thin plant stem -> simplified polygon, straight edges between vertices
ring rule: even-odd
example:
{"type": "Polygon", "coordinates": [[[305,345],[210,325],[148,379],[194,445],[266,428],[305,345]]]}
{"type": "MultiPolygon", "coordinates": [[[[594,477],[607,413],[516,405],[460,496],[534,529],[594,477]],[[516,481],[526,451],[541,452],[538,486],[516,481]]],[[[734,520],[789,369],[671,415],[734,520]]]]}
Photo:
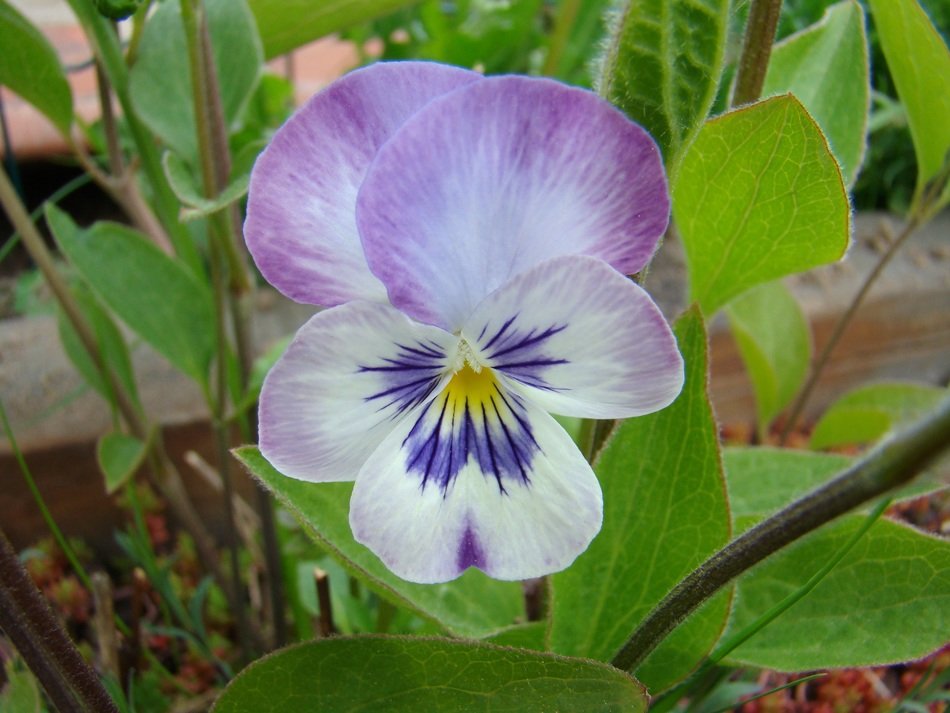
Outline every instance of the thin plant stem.
{"type": "Polygon", "coordinates": [[[929,415],[901,433],[881,444],[838,476],[742,534],[711,557],[678,584],[641,623],[612,661],[613,666],[633,672],[672,630],[724,585],[756,564],[799,538],[858,506],[908,482],[950,447],[950,399],[946,399],[929,415]]]}
{"type": "MultiPolygon", "coordinates": [[[[227,214],[219,212],[211,216],[211,242],[210,261],[215,310],[216,354],[216,372],[215,395],[212,403],[214,436],[217,454],[217,465],[223,487],[225,517],[231,572],[232,603],[243,659],[248,662],[251,657],[251,634],[243,592],[233,500],[233,483],[226,414],[228,399],[228,337],[226,322],[228,312],[227,295],[227,280],[232,268],[226,246],[231,244],[227,214]]],[[[212,107],[217,96],[217,86],[211,87],[203,42],[208,36],[203,27],[206,21],[201,0],[181,0],[182,23],[185,35],[191,76],[199,153],[205,196],[211,198],[217,195],[227,178],[228,162],[227,157],[215,159],[217,148],[211,131],[216,112],[212,107]]]]}
{"type": "MultiPolygon", "coordinates": [[[[239,232],[241,221],[237,202],[233,202],[214,219],[222,222],[219,234],[220,246],[227,258],[228,276],[227,300],[236,350],[241,389],[245,391],[250,381],[253,356],[250,332],[252,285],[246,254],[239,232]]],[[[205,93],[204,99],[207,116],[207,133],[210,140],[216,194],[226,187],[231,169],[227,127],[223,110],[207,21],[198,24],[198,40],[205,93]]],[[[261,523],[268,594],[274,629],[274,645],[280,647],[287,643],[287,626],[284,614],[285,600],[281,561],[272,498],[266,490],[257,487],[257,508],[261,523]]],[[[237,419],[243,438],[248,439],[257,431],[252,409],[250,416],[237,419]]]]}
{"type": "Polygon", "coordinates": [[[92,582],[85,569],[79,561],[73,549],[64,535],[50,512],[21,451],[11,427],[9,421],[2,398],[0,398],[0,420],[14,456],[33,499],[54,539],[80,581],[86,589],[92,590],[92,582]]]}
{"type": "Polygon", "coordinates": [[[157,485],[168,500],[177,517],[192,535],[205,563],[223,584],[212,538],[190,500],[177,470],[165,451],[160,432],[152,428],[141,413],[115,373],[106,363],[99,349],[95,333],[83,314],[64,279],[56,268],[51,254],[4,173],[0,170],[0,204],[8,215],[13,226],[20,234],[22,242],[39,269],[98,371],[103,374],[130,433],[141,441],[150,444],[149,460],[157,485]]]}
{"type": "Polygon", "coordinates": [[[542,74],[553,77],[557,72],[560,61],[581,6],[581,0],[561,0],[559,5],[553,33],[552,33],[547,55],[542,70],[542,74]]]}
{"type": "Polygon", "coordinates": [[[118,713],[117,707],[92,669],[88,666],[41,594],[36,588],[4,533],[0,529],[0,627],[13,642],[56,706],[63,713],[79,712],[90,713],[118,713]]]}
{"type": "Polygon", "coordinates": [[[714,650],[691,676],[659,697],[650,710],[666,711],[695,684],[734,650],[747,641],[812,591],[844,558],[880,518],[891,502],[891,498],[884,498],[870,512],[861,525],[822,567],[816,572],[800,587],[785,597],[754,621],[719,644],[714,650]]]}
{"type": "Polygon", "coordinates": [[[732,102],[732,106],[739,106],[756,101],[761,94],[768,66],[782,5],[782,0],[752,0],[750,8],[742,50],[738,64],[737,73],[732,102]]]}
{"type": "Polygon", "coordinates": [[[846,310],[837,321],[828,339],[819,355],[814,361],[807,381],[798,394],[794,403],[790,408],[780,436],[780,444],[784,445],[798,422],[831,356],[871,288],[894,256],[920,224],[913,217],[905,226],[897,238],[891,241],[886,251],[865,279],[846,310]]]}
{"type": "Polygon", "coordinates": [[[735,710],[746,703],[760,699],[770,695],[828,675],[823,672],[818,672],[794,680],[787,683],[756,694],[733,705],[716,709],[711,713],[728,713],[735,710]]]}

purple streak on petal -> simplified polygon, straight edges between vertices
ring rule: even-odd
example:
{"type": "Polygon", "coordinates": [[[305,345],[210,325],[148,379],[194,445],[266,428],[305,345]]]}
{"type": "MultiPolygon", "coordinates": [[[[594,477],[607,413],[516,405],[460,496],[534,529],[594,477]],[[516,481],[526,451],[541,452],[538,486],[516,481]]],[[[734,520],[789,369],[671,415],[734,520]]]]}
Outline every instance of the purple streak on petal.
{"type": "Polygon", "coordinates": [[[488,566],[484,553],[471,523],[468,523],[459,543],[458,558],[457,565],[460,572],[472,566],[484,569],[488,566]]]}
{"type": "Polygon", "coordinates": [[[438,488],[445,494],[460,471],[470,461],[476,462],[484,476],[495,480],[500,494],[506,493],[506,482],[512,480],[528,486],[532,460],[540,449],[526,417],[523,399],[512,393],[507,393],[495,382],[490,397],[475,401],[466,398],[458,400],[452,398],[450,385],[439,396],[424,406],[402,444],[406,459],[406,470],[419,476],[421,490],[431,485],[438,488]]]}
{"type": "Polygon", "coordinates": [[[357,198],[357,221],[369,267],[386,286],[391,303],[417,319],[455,332],[488,294],[521,272],[558,255],[582,254],[600,258],[625,274],[639,271],[649,259],[668,221],[669,201],[660,153],[648,134],[595,94],[544,79],[520,77],[491,77],[433,100],[406,122],[378,152],[357,198]]]}
{"type": "Polygon", "coordinates": [[[365,397],[366,402],[377,402],[380,412],[395,407],[390,413],[390,419],[395,419],[409,409],[424,402],[435,390],[445,370],[446,354],[436,345],[418,342],[413,345],[397,344],[395,357],[382,358],[371,365],[358,365],[357,373],[378,373],[383,379],[383,385],[381,389],[365,397]]]}
{"type": "Polygon", "coordinates": [[[357,299],[386,301],[385,289],[367,267],[355,221],[356,196],[365,174],[378,149],[406,119],[434,98],[480,78],[476,73],[442,65],[422,62],[379,63],[346,75],[303,105],[277,133],[255,164],[249,190],[247,219],[244,230],[248,247],[265,278],[286,295],[300,302],[330,306],[357,299]]]}
{"type": "Polygon", "coordinates": [[[546,342],[567,328],[567,324],[554,324],[541,327],[533,325],[519,325],[518,320],[519,314],[507,319],[491,337],[485,338],[489,325],[485,324],[481,329],[478,344],[482,357],[487,360],[491,367],[520,382],[541,389],[555,391],[563,390],[550,384],[543,376],[544,372],[551,367],[570,363],[567,359],[559,357],[546,348],[546,342]]]}

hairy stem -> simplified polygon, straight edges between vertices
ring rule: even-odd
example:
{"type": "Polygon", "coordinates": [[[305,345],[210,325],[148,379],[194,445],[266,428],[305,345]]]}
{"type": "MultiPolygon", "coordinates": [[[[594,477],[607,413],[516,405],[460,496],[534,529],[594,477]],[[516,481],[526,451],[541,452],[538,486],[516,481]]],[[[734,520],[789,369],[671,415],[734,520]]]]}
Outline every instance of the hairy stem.
{"type": "Polygon", "coordinates": [[[830,358],[871,288],[894,256],[919,225],[916,220],[911,219],[905,226],[897,238],[891,241],[886,251],[865,279],[846,310],[837,321],[828,339],[819,355],[813,363],[808,379],[789,409],[780,437],[780,444],[784,445],[796,425],[830,358]]]}
{"type": "Polygon", "coordinates": [[[5,534],[0,529],[0,628],[10,638],[57,708],[62,713],[118,713],[118,709],[92,669],[88,666],[20,562],[5,534]]]}
{"type": "Polygon", "coordinates": [[[742,51],[738,64],[737,73],[732,102],[732,106],[738,106],[756,101],[760,97],[766,74],[783,0],[752,0],[748,18],[742,51]]]}
{"type": "Polygon", "coordinates": [[[880,445],[835,478],[749,530],[708,559],[676,586],[639,625],[611,663],[619,668],[633,672],[672,630],[724,585],[759,562],[797,539],[856,507],[908,482],[950,447],[950,399],[947,399],[931,414],[900,434],[880,445]]]}

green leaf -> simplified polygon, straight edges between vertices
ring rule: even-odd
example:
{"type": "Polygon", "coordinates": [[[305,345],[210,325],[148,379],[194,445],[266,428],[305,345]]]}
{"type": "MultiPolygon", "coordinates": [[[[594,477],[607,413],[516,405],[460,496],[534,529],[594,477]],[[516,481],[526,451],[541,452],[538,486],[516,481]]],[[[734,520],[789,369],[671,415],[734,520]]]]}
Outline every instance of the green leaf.
{"type": "Polygon", "coordinates": [[[599,92],[648,130],[659,144],[668,169],[676,165],[680,150],[687,145],[706,117],[714,99],[721,72],[729,9],[728,0],[629,0],[622,4],[611,30],[600,73],[599,92]]]}
{"type": "Polygon", "coordinates": [[[766,447],[726,448],[723,454],[731,511],[736,523],[747,525],[770,515],[829,480],[851,464],[853,459],[849,456],[834,454],[820,454],[804,451],[766,447]]]}
{"type": "MultiPolygon", "coordinates": [[[[131,99],[141,119],[171,149],[189,162],[195,162],[198,153],[190,68],[179,2],[165,2],[160,4],[145,26],[137,60],[130,73],[131,99]]],[[[228,127],[234,126],[258,84],[263,67],[263,55],[253,16],[244,0],[206,0],[203,4],[207,17],[225,122],[228,127]]]]}
{"type": "Polygon", "coordinates": [[[927,385],[910,383],[882,383],[859,387],[840,399],[827,410],[816,425],[809,445],[817,450],[834,446],[872,443],[893,429],[910,423],[934,409],[948,394],[947,389],[927,385]]]}
{"type": "Polygon", "coordinates": [[[53,205],[47,205],[46,219],[62,251],[104,303],[134,331],[178,368],[201,384],[206,384],[214,345],[214,318],[210,290],[181,263],[162,252],[138,232],[117,224],[100,222],[88,229],[79,229],[67,215],[53,205]]]}
{"type": "MultiPolygon", "coordinates": [[[[624,421],[607,444],[595,465],[604,493],[604,519],[602,531],[571,568],[552,576],[552,617],[549,645],[555,652],[609,661],[636,626],[678,581],[726,542],[730,534],[730,520],[718,447],[718,433],[707,396],[707,342],[702,319],[694,309],[679,320],[675,329],[686,366],[686,380],[682,393],[671,406],[655,414],[624,421]]],[[[673,641],[664,642],[635,674],[654,692],[664,689],[689,673],[718,638],[728,612],[728,595],[719,597],[682,627],[673,641]]]]}
{"type": "Polygon", "coordinates": [[[73,113],[73,106],[71,90],[56,52],[41,32],[5,0],[0,0],[0,64],[0,85],[7,87],[38,109],[65,135],[69,135],[73,113]]]}
{"type": "Polygon", "coordinates": [[[187,164],[176,154],[170,151],[164,154],[162,162],[165,174],[175,195],[185,205],[180,214],[183,221],[195,220],[217,212],[243,197],[248,191],[250,174],[245,173],[237,177],[215,198],[205,198],[187,164]]]}
{"type": "Polygon", "coordinates": [[[504,646],[508,646],[543,651],[547,650],[545,642],[547,630],[547,621],[532,621],[520,624],[516,624],[501,630],[483,639],[487,643],[504,646]]]}
{"type": "Polygon", "coordinates": [[[39,683],[31,671],[24,666],[17,666],[18,659],[15,654],[4,663],[4,671],[6,682],[0,691],[0,713],[45,713],[47,709],[43,704],[43,698],[39,683]]]}
{"type": "Polygon", "coordinates": [[[106,434],[100,438],[97,444],[97,462],[105,477],[106,492],[111,495],[126,483],[143,462],[148,450],[146,443],[134,437],[122,433],[114,432],[106,434]]]}
{"type": "MultiPolygon", "coordinates": [[[[768,447],[727,448],[723,455],[734,527],[737,534],[764,518],[776,512],[835,477],[854,462],[850,456],[768,447]]],[[[909,500],[947,488],[946,464],[936,465],[918,476],[909,483],[891,492],[892,501],[909,500]]]]}
{"type": "Polygon", "coordinates": [[[309,534],[347,567],[355,575],[363,579],[376,591],[398,605],[409,608],[444,628],[448,634],[479,637],[511,625],[524,616],[521,588],[518,583],[496,581],[473,569],[453,582],[437,585],[423,585],[406,582],[393,575],[372,552],[354,540],[349,527],[348,511],[352,483],[309,483],[284,476],[278,472],[265,460],[256,447],[242,447],[234,451],[235,456],[289,509],[297,516],[309,534]]]}
{"type": "Polygon", "coordinates": [[[764,432],[769,424],[791,401],[802,385],[807,375],[811,356],[811,342],[809,325],[796,299],[780,281],[764,284],[741,295],[730,303],[726,310],[731,328],[754,388],[760,432],[764,432]]]}
{"type": "Polygon", "coordinates": [[[414,4],[420,0],[348,0],[344,2],[314,2],[310,0],[249,0],[249,6],[255,17],[267,60],[286,53],[314,40],[414,4]]]}
{"type": "Polygon", "coordinates": [[[849,241],[850,206],[839,168],[818,126],[793,96],[781,96],[744,107],[707,122],[685,154],[672,186],[673,214],[686,250],[691,299],[699,302],[705,314],[710,315],[733,298],[753,286],[842,258],[849,241]]]}
{"type": "MultiPolygon", "coordinates": [[[[877,521],[842,561],[805,597],[731,654],[733,663],[787,671],[886,664],[919,658],[944,645],[950,630],[950,543],[888,520],[877,521]]],[[[864,523],[865,515],[853,515],[817,532],[771,557],[739,579],[729,631],[737,631],[752,622],[787,594],[798,589],[864,523]]]]}
{"type": "MultiPolygon", "coordinates": [[[[93,295],[85,287],[73,288],[73,296],[82,313],[94,331],[99,349],[107,367],[112,369],[119,381],[136,404],[139,400],[133,369],[126,341],[110,315],[103,309],[93,295]]],[[[112,404],[114,400],[114,394],[84,347],[71,323],[60,309],[58,316],[58,324],[61,343],[67,356],[88,384],[112,404]]]]}
{"type": "Polygon", "coordinates": [[[919,169],[914,203],[920,202],[925,186],[942,171],[950,150],[950,54],[946,45],[918,3],[913,0],[869,0],[880,42],[899,95],[906,109],[919,169]]]}
{"type": "Polygon", "coordinates": [[[772,53],[763,89],[763,96],[792,92],[801,102],[822,129],[840,165],[847,186],[854,183],[864,155],[870,102],[868,53],[863,11],[857,0],[844,0],[828,8],[819,22],[777,44],[772,53]]]}
{"type": "Polygon", "coordinates": [[[478,711],[525,713],[548,711],[570,711],[574,713],[635,713],[646,710],[647,698],[641,685],[628,675],[603,664],[473,642],[427,638],[370,636],[319,640],[278,651],[251,664],[236,677],[216,701],[214,713],[266,713],[312,711],[331,713],[384,710],[390,713],[478,711]]]}

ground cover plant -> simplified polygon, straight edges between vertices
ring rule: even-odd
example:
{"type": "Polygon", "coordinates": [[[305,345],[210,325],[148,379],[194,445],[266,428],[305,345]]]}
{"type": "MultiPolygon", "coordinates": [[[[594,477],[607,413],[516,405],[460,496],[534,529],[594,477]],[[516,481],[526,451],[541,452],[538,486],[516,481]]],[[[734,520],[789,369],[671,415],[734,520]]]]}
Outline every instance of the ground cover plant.
{"type": "MultiPolygon", "coordinates": [[[[103,118],[91,126],[78,118],[63,67],[42,34],[5,0],[0,0],[0,82],[34,105],[62,132],[84,170],[120,207],[128,220],[80,225],[51,198],[31,217],[7,173],[0,173],[0,203],[24,246],[56,301],[63,348],[85,380],[111,407],[114,428],[96,443],[104,486],[130,515],[118,538],[128,579],[112,594],[109,580],[45,512],[51,538],[20,554],[0,540],[0,648],[6,664],[1,709],[81,711],[516,710],[938,710],[945,706],[950,632],[950,542],[922,526],[945,499],[950,404],[944,384],[870,383],[840,398],[812,425],[801,417],[823,370],[869,287],[896,253],[950,202],[950,52],[930,16],[916,0],[783,4],[767,0],[731,7],[728,0],[524,3],[359,1],[338,5],[267,0],[68,1],[96,54],[103,118]],[[227,532],[220,543],[192,504],[154,416],[143,408],[129,350],[129,336],[150,346],[195,383],[210,413],[217,459],[197,465],[221,486],[227,532]],[[783,278],[843,260],[849,248],[857,188],[870,204],[903,208],[902,221],[819,353],[813,353],[808,320],[783,278]],[[335,31],[358,43],[368,60],[290,114],[288,81],[264,72],[265,61],[335,31]],[[709,324],[720,315],[731,330],[755,391],[754,433],[730,443],[709,399],[709,324]],[[297,333],[262,355],[251,342],[252,296],[267,283],[316,313],[297,333]],[[683,246],[685,310],[664,316],[651,297],[650,260],[672,243],[683,246]],[[233,487],[245,470],[261,485],[261,498],[250,508],[233,487]],[[37,228],[49,228],[55,255],[37,228]]],[[[19,460],[39,508],[45,508],[25,458],[19,460]]]]}

